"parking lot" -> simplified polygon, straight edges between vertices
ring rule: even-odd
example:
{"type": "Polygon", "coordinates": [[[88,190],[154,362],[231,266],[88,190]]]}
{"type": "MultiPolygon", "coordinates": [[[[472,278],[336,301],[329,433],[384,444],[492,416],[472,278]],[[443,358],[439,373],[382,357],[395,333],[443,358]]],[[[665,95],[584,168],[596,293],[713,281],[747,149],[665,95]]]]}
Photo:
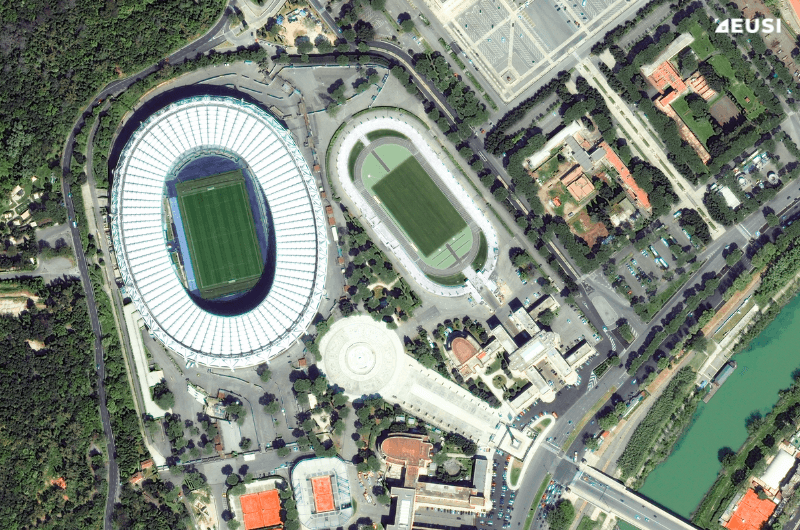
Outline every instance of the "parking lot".
{"type": "Polygon", "coordinates": [[[513,86],[527,82],[543,68],[562,50],[578,43],[583,24],[588,24],[611,6],[625,4],[627,0],[519,0],[507,3],[500,0],[476,0],[456,15],[448,27],[463,47],[466,55],[478,54],[483,65],[491,70],[490,74],[504,86],[513,86]]]}
{"type": "Polygon", "coordinates": [[[501,451],[497,451],[493,460],[492,483],[491,490],[492,510],[482,516],[477,518],[477,524],[478,528],[486,530],[500,528],[509,528],[511,516],[514,506],[517,492],[508,490],[508,466],[512,457],[506,455],[501,451]]]}

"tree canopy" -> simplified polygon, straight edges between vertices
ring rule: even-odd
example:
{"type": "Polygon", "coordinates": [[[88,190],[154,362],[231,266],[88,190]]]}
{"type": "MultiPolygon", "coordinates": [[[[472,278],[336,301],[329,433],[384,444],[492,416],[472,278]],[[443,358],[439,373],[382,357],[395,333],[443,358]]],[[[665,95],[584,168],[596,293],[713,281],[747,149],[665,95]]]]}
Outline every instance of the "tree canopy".
{"type": "Polygon", "coordinates": [[[67,132],[77,117],[79,109],[106,83],[131,74],[162,59],[185,42],[199,35],[216,22],[225,4],[224,0],[209,0],[202,2],[145,2],[126,0],[100,5],[92,0],[79,0],[54,4],[40,0],[0,5],[0,17],[3,21],[3,62],[5,67],[0,83],[0,146],[0,189],[10,190],[17,181],[37,173],[49,173],[62,148],[67,132]]]}

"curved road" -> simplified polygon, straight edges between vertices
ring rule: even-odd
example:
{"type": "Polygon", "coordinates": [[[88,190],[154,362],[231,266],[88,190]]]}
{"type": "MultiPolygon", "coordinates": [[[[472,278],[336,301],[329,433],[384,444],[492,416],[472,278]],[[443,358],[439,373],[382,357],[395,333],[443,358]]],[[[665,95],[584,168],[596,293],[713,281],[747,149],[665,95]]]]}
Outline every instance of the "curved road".
{"type": "MultiPolygon", "coordinates": [[[[98,317],[95,296],[88,270],[87,260],[83,252],[80,231],[72,222],[75,218],[75,207],[73,203],[69,184],[66,177],[70,171],[74,140],[75,136],[85,124],[83,112],[76,122],[66,140],[62,154],[62,191],[70,222],[70,229],[79,269],[85,293],[91,325],[95,336],[95,363],[97,367],[98,387],[98,399],[103,430],[107,439],[108,465],[108,491],[104,517],[104,530],[112,530],[113,505],[116,501],[120,484],[119,470],[116,461],[116,449],[106,402],[105,373],[102,344],[102,332],[98,317]]],[[[227,22],[229,8],[227,4],[218,21],[205,35],[181,48],[166,59],[171,63],[179,63],[200,53],[204,53],[224,41],[225,37],[215,37],[227,22]]],[[[121,94],[136,82],[157,70],[159,65],[155,64],[127,78],[111,82],[101,90],[86,108],[91,108],[99,104],[101,100],[121,94]]]]}

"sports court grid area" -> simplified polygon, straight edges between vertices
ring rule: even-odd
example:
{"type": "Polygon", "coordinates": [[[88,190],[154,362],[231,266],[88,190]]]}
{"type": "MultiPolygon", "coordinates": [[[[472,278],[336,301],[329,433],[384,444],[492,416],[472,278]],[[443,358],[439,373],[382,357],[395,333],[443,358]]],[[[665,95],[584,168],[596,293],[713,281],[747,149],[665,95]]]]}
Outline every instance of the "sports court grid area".
{"type": "Polygon", "coordinates": [[[395,144],[386,144],[375,148],[375,152],[368,155],[362,166],[362,179],[365,185],[378,199],[423,256],[430,256],[460,232],[468,228],[465,221],[419,163],[406,148],[395,144]]]}
{"type": "Polygon", "coordinates": [[[263,269],[262,257],[256,234],[254,221],[248,198],[244,177],[240,169],[209,177],[176,184],[176,191],[190,255],[201,296],[211,299],[251,288],[257,283],[263,269]]]}

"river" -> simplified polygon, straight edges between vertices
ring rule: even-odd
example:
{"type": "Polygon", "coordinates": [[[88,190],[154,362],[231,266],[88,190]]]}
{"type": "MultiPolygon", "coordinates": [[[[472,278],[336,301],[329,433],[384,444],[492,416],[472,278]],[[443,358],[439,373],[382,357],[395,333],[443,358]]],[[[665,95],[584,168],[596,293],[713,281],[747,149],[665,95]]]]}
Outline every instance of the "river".
{"type": "Polygon", "coordinates": [[[736,452],[748,437],[744,421],[754,411],[768,413],[777,400],[779,390],[790,386],[792,379],[791,374],[800,364],[796,353],[800,338],[800,296],[786,305],[775,320],[756,338],[746,350],[734,357],[739,366],[707,404],[701,402],[688,429],[666,461],[651,472],[640,492],[676,513],[688,518],[698,505],[715,480],[721,467],[718,457],[719,448],[730,447],[736,452]]]}

